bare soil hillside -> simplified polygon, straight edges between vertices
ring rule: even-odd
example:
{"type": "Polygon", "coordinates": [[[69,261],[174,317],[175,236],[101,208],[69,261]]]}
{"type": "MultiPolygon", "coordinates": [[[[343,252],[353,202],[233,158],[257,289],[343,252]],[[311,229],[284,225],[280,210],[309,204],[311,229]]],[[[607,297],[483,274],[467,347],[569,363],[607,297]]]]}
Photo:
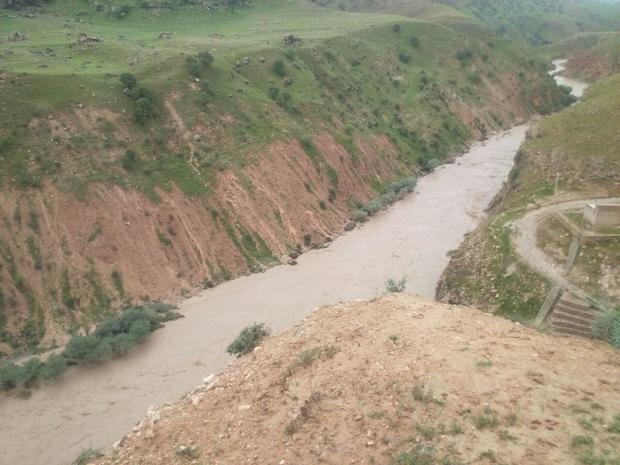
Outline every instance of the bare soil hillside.
{"type": "Polygon", "coordinates": [[[317,310],[291,330],[269,339],[250,355],[235,362],[220,377],[192,392],[179,402],[155,409],[96,464],[339,464],[429,464],[490,463],[523,464],[617,463],[620,452],[620,359],[618,351],[592,340],[553,337],[471,308],[439,304],[409,295],[391,295],[372,302],[343,303],[317,310]]]}

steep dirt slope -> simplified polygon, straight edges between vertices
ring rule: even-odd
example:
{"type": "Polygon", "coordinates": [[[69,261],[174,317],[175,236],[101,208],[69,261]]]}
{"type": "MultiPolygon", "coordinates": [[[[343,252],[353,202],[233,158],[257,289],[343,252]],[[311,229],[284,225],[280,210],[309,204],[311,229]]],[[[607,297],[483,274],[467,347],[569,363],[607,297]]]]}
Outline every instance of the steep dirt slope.
{"type": "Polygon", "coordinates": [[[343,303],[318,310],[286,333],[268,339],[262,347],[232,365],[211,384],[198,388],[181,401],[153,410],[97,464],[172,464],[195,463],[232,464],[397,463],[401,464],[436,463],[572,464],[581,459],[600,457],[607,451],[610,465],[620,455],[620,390],[616,381],[620,375],[619,353],[605,344],[577,339],[552,337],[471,308],[447,306],[408,295],[391,295],[372,302],[343,303]]]}

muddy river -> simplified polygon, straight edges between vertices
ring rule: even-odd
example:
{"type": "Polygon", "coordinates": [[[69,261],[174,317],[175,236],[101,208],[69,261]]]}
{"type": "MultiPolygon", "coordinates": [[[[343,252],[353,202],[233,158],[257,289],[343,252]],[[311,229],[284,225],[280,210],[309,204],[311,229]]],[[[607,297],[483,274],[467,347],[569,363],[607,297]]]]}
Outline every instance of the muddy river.
{"type": "Polygon", "coordinates": [[[289,328],[316,307],[342,300],[367,299],[383,293],[386,279],[408,277],[407,290],[432,298],[439,278],[449,259],[446,253],[458,247],[465,233],[473,229],[484,215],[484,210],[507,177],[517,150],[525,138],[527,126],[518,126],[475,145],[453,164],[443,166],[420,181],[415,193],[378,215],[365,225],[336,239],[328,248],[312,251],[299,258],[297,266],[279,266],[261,274],[256,274],[231,281],[185,301],[180,307],[186,318],[169,323],[127,357],[99,367],[71,369],[59,382],[34,391],[28,401],[12,398],[0,400],[0,447],[3,463],[15,465],[68,465],[85,448],[107,448],[131,429],[134,423],[143,418],[147,409],[177,399],[200,383],[205,376],[222,370],[230,360],[224,350],[244,326],[256,321],[264,322],[276,332],[289,328]]]}

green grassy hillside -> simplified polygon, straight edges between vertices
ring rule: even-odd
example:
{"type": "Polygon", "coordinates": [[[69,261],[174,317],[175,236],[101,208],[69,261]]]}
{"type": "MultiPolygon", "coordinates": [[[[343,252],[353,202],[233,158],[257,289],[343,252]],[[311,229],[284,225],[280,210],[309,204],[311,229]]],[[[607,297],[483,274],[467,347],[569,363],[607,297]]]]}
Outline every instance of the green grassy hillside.
{"type": "Polygon", "coordinates": [[[517,40],[524,39],[535,45],[541,45],[562,40],[582,32],[609,30],[617,29],[620,25],[620,4],[593,0],[523,0],[519,1],[507,0],[439,0],[440,2],[468,13],[496,27],[499,33],[517,40]]]}
{"type": "MultiPolygon", "coordinates": [[[[507,191],[491,217],[473,233],[466,240],[453,256],[437,294],[444,299],[460,303],[473,304],[521,320],[529,321],[535,316],[545,297],[549,287],[547,281],[519,261],[509,239],[511,232],[510,222],[538,204],[552,202],[558,198],[590,198],[620,196],[620,75],[615,75],[591,86],[582,102],[541,121],[532,131],[531,136],[522,148],[507,191]],[[553,197],[556,175],[558,180],[558,197],[553,197]]],[[[577,262],[584,260],[595,249],[599,264],[611,261],[611,270],[618,267],[616,246],[613,241],[586,247],[577,262]],[[611,253],[609,261],[603,258],[607,252],[611,253]]],[[[591,271],[582,285],[590,289],[598,287],[597,281],[600,271],[591,271]]]]}
{"type": "Polygon", "coordinates": [[[463,144],[537,113],[546,113],[566,105],[566,95],[547,74],[547,63],[528,56],[478,20],[436,5],[419,18],[374,13],[336,12],[304,1],[262,2],[236,9],[172,3],[173,8],[135,2],[125,11],[72,0],[50,2],[32,10],[1,10],[0,35],[4,49],[0,65],[0,216],[0,350],[11,352],[62,342],[68,332],[86,328],[131,300],[178,296],[278,262],[292,250],[308,249],[339,233],[354,210],[383,192],[392,180],[423,172],[462,148],[463,144]]]}

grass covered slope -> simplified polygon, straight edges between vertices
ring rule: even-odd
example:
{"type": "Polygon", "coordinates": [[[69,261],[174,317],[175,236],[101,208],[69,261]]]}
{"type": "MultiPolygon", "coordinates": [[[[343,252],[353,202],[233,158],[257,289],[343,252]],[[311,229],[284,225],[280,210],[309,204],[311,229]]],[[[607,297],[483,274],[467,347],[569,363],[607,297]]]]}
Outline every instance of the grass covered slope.
{"type": "MultiPolygon", "coordinates": [[[[465,240],[463,244],[453,255],[438,291],[438,296],[444,300],[475,305],[521,320],[531,320],[536,314],[549,289],[546,280],[521,264],[510,243],[511,221],[529,210],[545,204],[571,198],[611,197],[620,195],[620,128],[617,123],[620,117],[620,75],[616,75],[591,85],[583,101],[543,120],[532,129],[529,137],[522,149],[508,185],[499,204],[494,207],[492,216],[465,240]],[[556,175],[558,180],[558,194],[554,197],[556,175]]],[[[591,273],[593,280],[597,273],[591,273]]]]}
{"type": "Polygon", "coordinates": [[[260,349],[233,363],[209,385],[197,388],[180,401],[152,412],[103,457],[92,462],[97,465],[211,463],[258,463],[312,464],[375,463],[400,465],[481,463],[616,464],[620,456],[620,395],[613,384],[620,374],[615,350],[601,343],[553,337],[470,308],[447,306],[400,293],[371,302],[343,303],[317,310],[291,330],[264,341],[260,349]]]}
{"type": "Polygon", "coordinates": [[[576,34],[586,32],[617,30],[620,25],[620,7],[618,3],[595,0],[523,0],[519,1],[505,0],[439,0],[439,2],[461,10],[495,26],[500,34],[504,34],[518,41],[524,40],[534,45],[541,45],[548,44],[566,39],[576,34]]]}
{"type": "Polygon", "coordinates": [[[196,287],[209,287],[249,271],[258,271],[337,236],[356,209],[387,190],[391,182],[434,167],[468,142],[537,113],[553,111],[566,103],[566,96],[546,74],[547,65],[527,56],[476,20],[457,14],[450,24],[391,15],[333,12],[303,1],[257,3],[248,8],[213,11],[203,6],[179,5],[172,8],[143,8],[134,4],[122,18],[84,2],[51,2],[33,11],[7,11],[0,26],[0,38],[21,32],[3,57],[0,74],[0,187],[0,264],[0,352],[9,353],[63,343],[69,333],[93,325],[127,302],[189,295],[196,287]],[[283,43],[283,36],[292,34],[302,42],[283,43]]]}

